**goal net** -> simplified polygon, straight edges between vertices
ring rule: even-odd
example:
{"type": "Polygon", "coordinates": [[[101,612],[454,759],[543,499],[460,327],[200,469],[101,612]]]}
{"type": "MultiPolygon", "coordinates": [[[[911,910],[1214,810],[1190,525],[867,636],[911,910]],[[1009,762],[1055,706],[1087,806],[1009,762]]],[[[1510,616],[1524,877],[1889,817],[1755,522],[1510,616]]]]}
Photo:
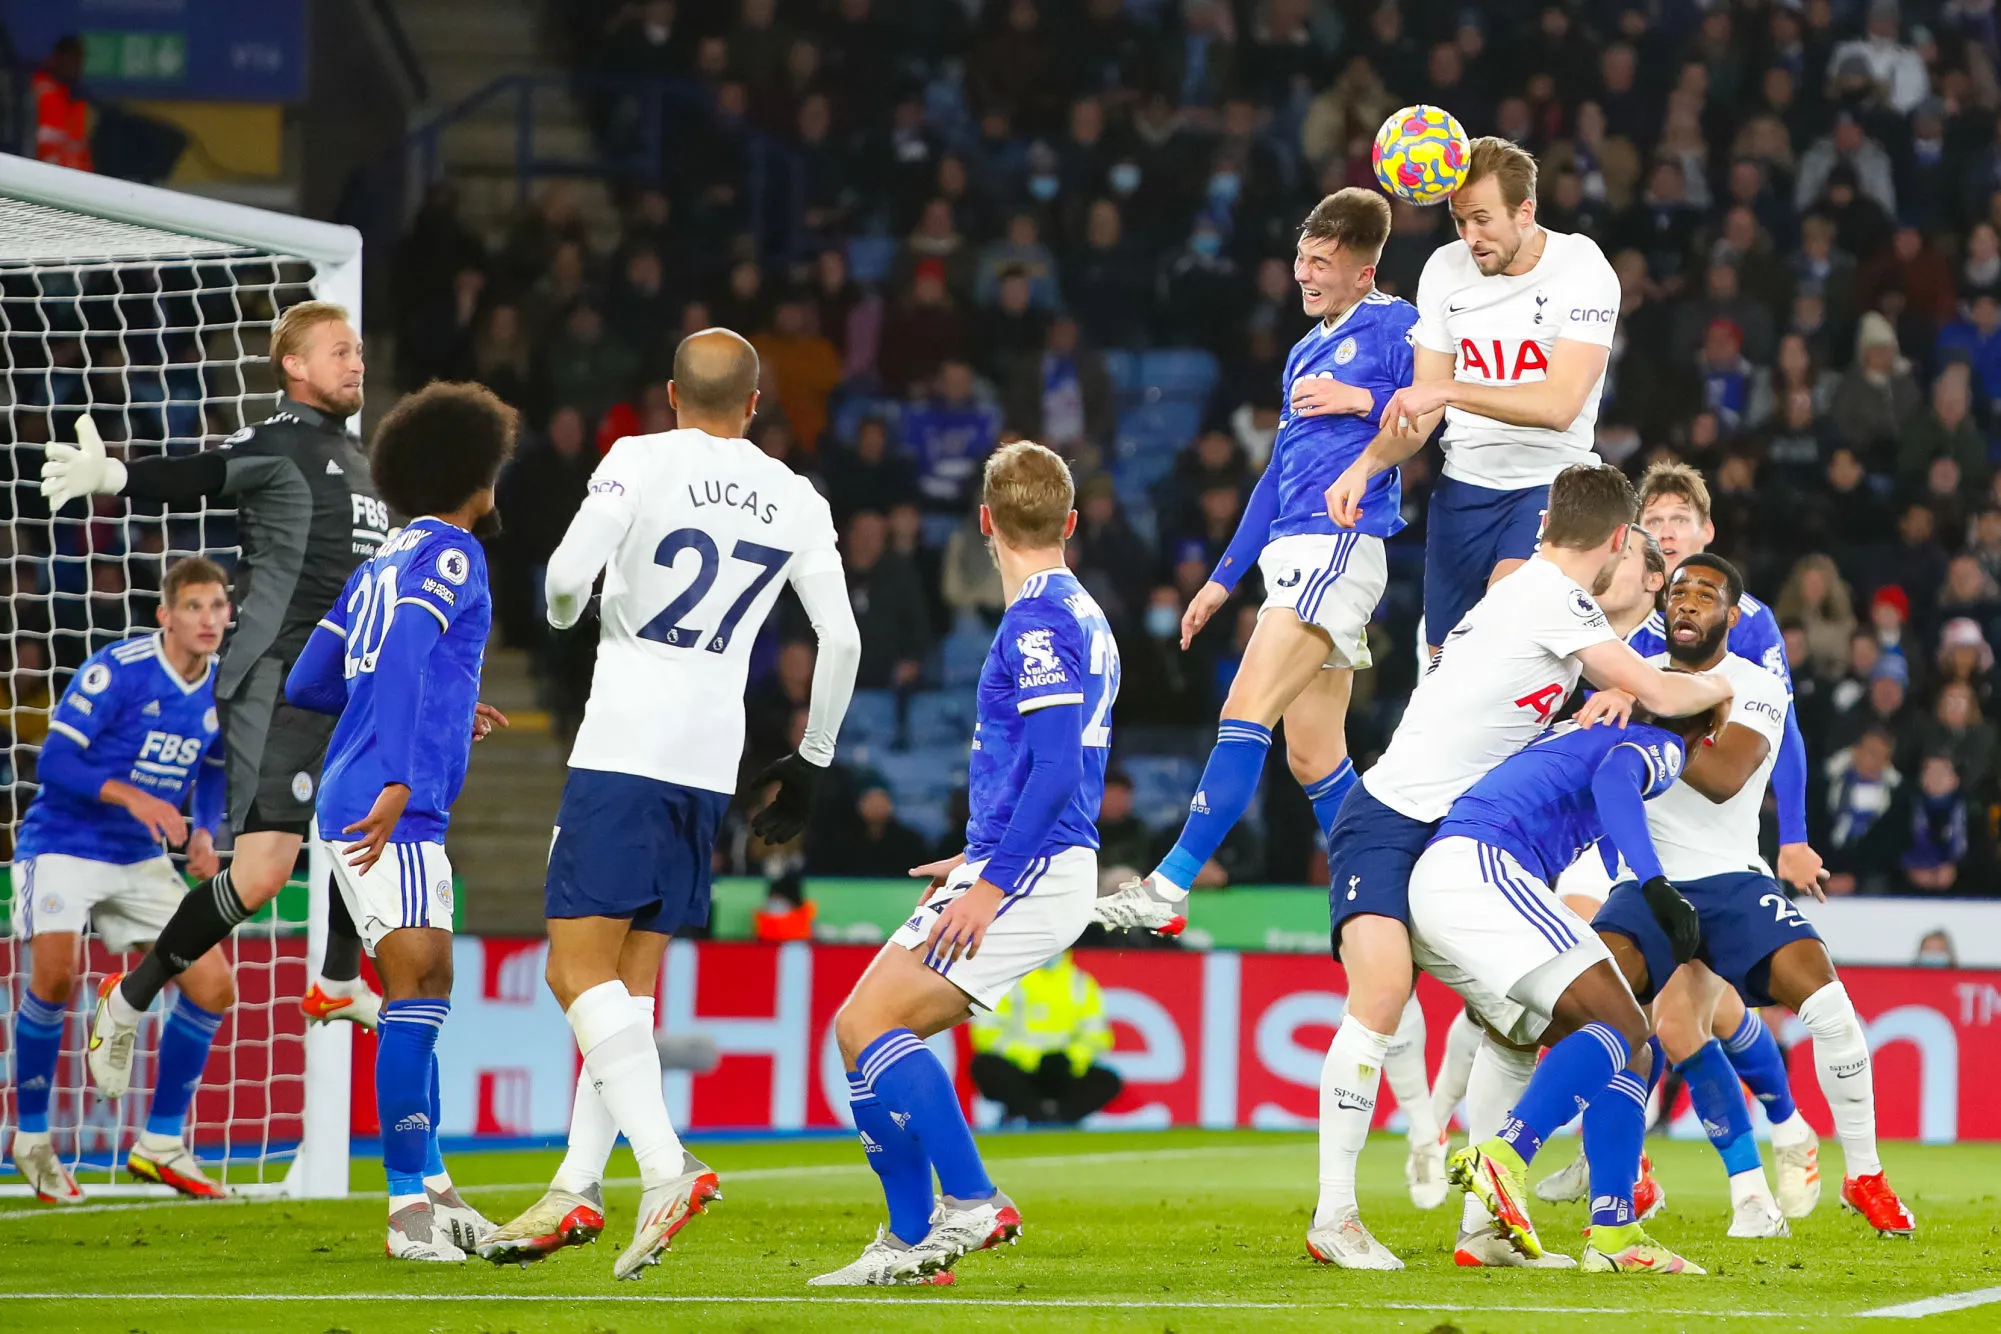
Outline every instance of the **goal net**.
{"type": "MultiPolygon", "coordinates": [[[[36,762],[52,706],[87,655],[128,635],[152,631],[162,569],[182,555],[203,554],[231,568],[238,553],[234,510],[219,507],[190,512],[105,497],[51,517],[37,490],[45,442],[76,440],[76,418],[88,411],[112,450],[132,458],[195,453],[268,416],[277,397],[267,362],[270,325],[287,306],[314,297],[342,302],[360,319],[360,240],[351,230],[0,156],[0,327],[8,372],[0,384],[7,507],[0,537],[7,623],[0,661],[0,862],[12,863],[16,830],[36,792],[36,762]]],[[[309,1031],[297,1005],[323,944],[325,868],[317,866],[226,943],[239,999],[218,1034],[184,1132],[210,1173],[244,1193],[339,1194],[346,1192],[350,1035],[347,1024],[309,1031]]],[[[130,1092],[110,1104],[89,1086],[82,1053],[99,982],[138,961],[86,935],[81,977],[70,1004],[49,1114],[54,1141],[88,1194],[164,1192],[124,1180],[124,1155],[146,1120],[167,997],[153,1007],[141,1029],[130,1092]]],[[[15,936],[17,875],[8,874],[0,903],[9,928],[0,942],[0,1050],[8,1054],[0,1133],[10,1143],[17,1120],[12,1054],[14,1019],[29,978],[29,949],[15,936]]],[[[28,1190],[9,1165],[0,1194],[28,1190]]]]}

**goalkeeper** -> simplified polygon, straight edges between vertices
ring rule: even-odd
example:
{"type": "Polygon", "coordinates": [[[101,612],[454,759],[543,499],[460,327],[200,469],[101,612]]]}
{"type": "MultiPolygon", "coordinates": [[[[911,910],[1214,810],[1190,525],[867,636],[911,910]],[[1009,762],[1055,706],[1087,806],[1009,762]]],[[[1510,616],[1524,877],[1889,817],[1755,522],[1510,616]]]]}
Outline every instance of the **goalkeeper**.
{"type": "MultiPolygon", "coordinates": [[[[80,496],[111,495],[183,506],[220,501],[238,506],[241,553],[235,578],[236,619],[214,684],[223,722],[229,821],[235,835],[233,861],[186,896],[141,962],[107,991],[94,1019],[89,1054],[90,1075],[105,1097],[118,1098],[129,1085],[132,1042],[124,1039],[164,986],[227,937],[235,926],[275,897],[293,870],[313,813],[313,799],[333,719],[294,708],[285,701],[282,684],[319,619],[335,603],[354,567],[375,554],[387,536],[390,514],[373,487],[364,455],[343,424],[362,407],[364,367],[361,340],[341,306],[311,300],[288,308],[274,326],[270,355],[283,394],[271,418],[231,435],[217,451],[123,462],[110,457],[88,416],[78,421],[78,446],[50,443],[40,485],[52,513],[80,496]]],[[[373,1027],[380,1004],[359,977],[360,940],[338,896],[330,896],[332,920],[325,960],[302,1005],[310,1018],[346,1018],[373,1027]]]]}

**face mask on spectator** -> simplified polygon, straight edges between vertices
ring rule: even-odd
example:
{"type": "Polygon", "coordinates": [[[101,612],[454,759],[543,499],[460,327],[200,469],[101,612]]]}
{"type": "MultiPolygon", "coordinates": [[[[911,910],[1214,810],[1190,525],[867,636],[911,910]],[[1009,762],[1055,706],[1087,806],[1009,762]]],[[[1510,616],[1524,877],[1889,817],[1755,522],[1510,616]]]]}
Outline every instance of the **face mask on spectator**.
{"type": "Polygon", "coordinates": [[[1060,188],[1060,179],[1054,175],[1039,174],[1030,177],[1028,184],[1029,193],[1036,200],[1046,202],[1055,198],[1060,188]]]}
{"type": "Polygon", "coordinates": [[[1147,632],[1150,637],[1165,640],[1179,637],[1180,617],[1173,607],[1165,604],[1156,604],[1148,607],[1145,620],[1147,632]]]}
{"type": "Polygon", "coordinates": [[[1952,967],[1954,961],[1949,951],[1941,948],[1929,947],[1919,952],[1916,961],[1919,966],[1928,967],[1952,967]]]}
{"type": "Polygon", "coordinates": [[[1112,166],[1108,174],[1108,181],[1112,190],[1119,195],[1129,195],[1138,189],[1141,179],[1141,172],[1136,164],[1122,162],[1112,166]]]}
{"type": "Polygon", "coordinates": [[[1207,257],[1214,257],[1221,252],[1221,237],[1214,232],[1204,231],[1191,236],[1190,247],[1195,253],[1207,257]]]}
{"type": "Polygon", "coordinates": [[[1211,200],[1225,204],[1232,203],[1238,198],[1241,188],[1241,178],[1236,172],[1216,172],[1209,178],[1207,193],[1211,200]]]}

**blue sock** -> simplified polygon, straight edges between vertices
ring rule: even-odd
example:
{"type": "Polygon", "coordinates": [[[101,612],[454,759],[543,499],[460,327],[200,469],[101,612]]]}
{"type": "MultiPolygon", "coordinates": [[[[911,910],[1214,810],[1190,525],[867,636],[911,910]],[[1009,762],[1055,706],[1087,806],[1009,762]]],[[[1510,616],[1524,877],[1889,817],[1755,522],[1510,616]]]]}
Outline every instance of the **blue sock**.
{"type": "Polygon", "coordinates": [[[1332,827],[1342,803],[1358,778],[1351,758],[1344,758],[1340,765],[1330,774],[1303,787],[1311,803],[1323,837],[1330,837],[1332,827]]]}
{"type": "Polygon", "coordinates": [[[1761,1168],[1761,1159],[1738,1078],[1721,1043],[1712,1037],[1693,1057],[1677,1065],[1705,1131],[1730,1175],[1761,1168]]]}
{"type": "Polygon", "coordinates": [[[1634,1198],[1644,1137],[1648,1094],[1646,1083],[1630,1070],[1622,1070],[1591,1100],[1583,1116],[1584,1147],[1590,1179],[1590,1226],[1620,1226],[1634,1222],[1637,1214],[1634,1198]]]}
{"type": "Polygon", "coordinates": [[[440,1147],[439,1138],[441,1119],[441,1094],[438,1062],[434,1050],[430,1059],[429,1081],[429,1104],[430,1128],[427,1138],[423,1174],[427,1179],[447,1175],[440,1147]]]}
{"type": "Polygon", "coordinates": [[[387,1001],[382,1007],[376,1067],[376,1094],[385,1169],[391,1198],[425,1195],[423,1177],[432,1125],[430,1068],[441,1027],[449,1011],[449,1001],[440,1000],[387,1001]]]}
{"type": "Polygon", "coordinates": [[[1156,869],[1183,889],[1192,887],[1198,874],[1242,817],[1256,791],[1272,739],[1271,729],[1248,721],[1225,720],[1219,725],[1217,741],[1206,763],[1191,810],[1177,843],[1156,869]]]}
{"type": "Polygon", "coordinates": [[[895,1119],[856,1072],[848,1072],[851,1111],[870,1166],[879,1177],[889,1207],[891,1235],[907,1244],[914,1244],[926,1235],[933,1203],[931,1166],[916,1138],[895,1119]]]}
{"type": "Polygon", "coordinates": [[[44,1000],[24,988],[20,1006],[16,1013],[13,1038],[13,1075],[16,1088],[20,1131],[38,1134],[48,1132],[48,1112],[59,1055],[66,1005],[44,1000]]]}
{"type": "Polygon", "coordinates": [[[906,1128],[935,1169],[942,1193],[957,1200],[982,1200],[997,1193],[983,1165],[952,1083],[934,1054],[907,1028],[898,1028],[883,1034],[861,1052],[857,1062],[862,1078],[884,1108],[906,1128]]]}
{"type": "Polygon", "coordinates": [[[1647,1084],[1647,1091],[1649,1100],[1662,1081],[1669,1064],[1658,1036],[1650,1036],[1647,1044],[1651,1054],[1650,1068],[1647,1084]]]}
{"type": "Polygon", "coordinates": [[[1792,1119],[1797,1110],[1790,1089],[1790,1082],[1784,1055],[1771,1031],[1756,1011],[1747,1009],[1742,1023],[1732,1035],[1722,1040],[1724,1049],[1737,1075],[1764,1107],[1768,1120],[1776,1124],[1792,1119]]]}
{"type": "Polygon", "coordinates": [[[183,993],[177,995],[165,1021],[159,1045],[156,1084],[145,1129],[150,1134],[180,1137],[189,1105],[203,1075],[212,1044],[224,1016],[202,1009],[183,993]]]}
{"type": "Polygon", "coordinates": [[[1525,1162],[1532,1160],[1544,1140],[1570,1121],[1581,1108],[1597,1096],[1613,1076],[1624,1068],[1630,1057],[1629,1045],[1618,1031],[1603,1023],[1591,1023],[1556,1044],[1543,1057],[1522,1097],[1498,1137],[1513,1146],[1525,1162]]]}

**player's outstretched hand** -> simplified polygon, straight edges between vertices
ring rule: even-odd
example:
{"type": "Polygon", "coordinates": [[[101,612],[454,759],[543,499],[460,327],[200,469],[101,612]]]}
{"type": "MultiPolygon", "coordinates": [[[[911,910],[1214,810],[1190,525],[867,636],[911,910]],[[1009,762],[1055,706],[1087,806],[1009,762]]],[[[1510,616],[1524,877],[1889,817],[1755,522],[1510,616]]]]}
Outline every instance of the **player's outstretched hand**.
{"type": "Polygon", "coordinates": [[[1682,965],[1695,958],[1701,946],[1701,926],[1697,910],[1666,877],[1655,876],[1643,885],[1643,895],[1654,917],[1668,937],[1675,962],[1682,965]]]}
{"type": "Polygon", "coordinates": [[[77,446],[51,440],[45,447],[45,457],[41,472],[40,492],[47,500],[50,511],[55,512],[74,499],[94,494],[114,494],[123,488],[126,480],[125,464],[107,456],[103,441],[91,418],[86,413],[76,421],[77,446]]]}
{"type": "Polygon", "coordinates": [[[1308,417],[1326,415],[1366,415],[1373,406],[1373,399],[1365,388],[1346,384],[1326,374],[1301,377],[1295,381],[1290,404],[1295,415],[1308,417]]]}
{"type": "Polygon", "coordinates": [[[1580,728],[1588,729],[1596,725],[1604,724],[1623,730],[1628,724],[1637,701],[1634,696],[1614,687],[1594,692],[1576,714],[1575,720],[1580,728]]]}
{"type": "Polygon", "coordinates": [[[1193,639],[1229,598],[1229,591],[1215,581],[1208,581],[1191,600],[1182,618],[1180,644],[1183,651],[1187,651],[1193,639]]]}
{"type": "Polygon", "coordinates": [[[204,880],[216,875],[221,868],[212,833],[208,829],[196,828],[189,836],[186,851],[187,871],[197,879],[204,880]]]}
{"type": "Polygon", "coordinates": [[[1361,504],[1372,480],[1359,459],[1347,468],[1325,492],[1325,500],[1329,517],[1341,528],[1354,528],[1362,516],[1361,504]]]}
{"type": "Polygon", "coordinates": [[[818,783],[826,771],[794,752],[770,764],[751,781],[754,789],[776,782],[777,789],[770,803],[753,817],[751,827],[753,834],[768,844],[778,845],[790,842],[805,829],[818,783]]]}
{"type": "Polygon", "coordinates": [[[1004,899],[1001,889],[982,878],[946,906],[939,915],[928,941],[929,957],[948,965],[960,957],[971,958],[975,956],[1004,899]]]}
{"type": "Polygon", "coordinates": [[[919,906],[928,901],[931,895],[944,885],[951,872],[964,864],[966,855],[962,852],[950,858],[927,863],[910,869],[908,873],[911,877],[927,880],[926,892],[920,897],[919,906]]]}
{"type": "Polygon", "coordinates": [[[476,743],[483,740],[496,726],[506,728],[511,726],[509,719],[495,707],[484,702],[477,702],[475,708],[472,740],[476,743]]]}
{"type": "Polygon", "coordinates": [[[411,790],[402,784],[391,784],[384,787],[373,804],[367,816],[343,829],[342,833],[363,835],[358,841],[345,846],[342,850],[348,857],[348,864],[360,874],[366,874],[379,859],[402,814],[411,790]]]}
{"type": "Polygon", "coordinates": [[[1782,844],[1779,850],[1776,869],[1781,880],[1798,890],[1811,894],[1817,901],[1826,902],[1825,886],[1831,877],[1831,873],[1825,869],[1821,856],[1806,842],[1782,844]]]}
{"type": "Polygon", "coordinates": [[[187,840],[187,823],[180,810],[171,803],[144,791],[121,784],[122,791],[116,793],[117,804],[121,805],[144,826],[155,840],[176,848],[187,840]]]}

